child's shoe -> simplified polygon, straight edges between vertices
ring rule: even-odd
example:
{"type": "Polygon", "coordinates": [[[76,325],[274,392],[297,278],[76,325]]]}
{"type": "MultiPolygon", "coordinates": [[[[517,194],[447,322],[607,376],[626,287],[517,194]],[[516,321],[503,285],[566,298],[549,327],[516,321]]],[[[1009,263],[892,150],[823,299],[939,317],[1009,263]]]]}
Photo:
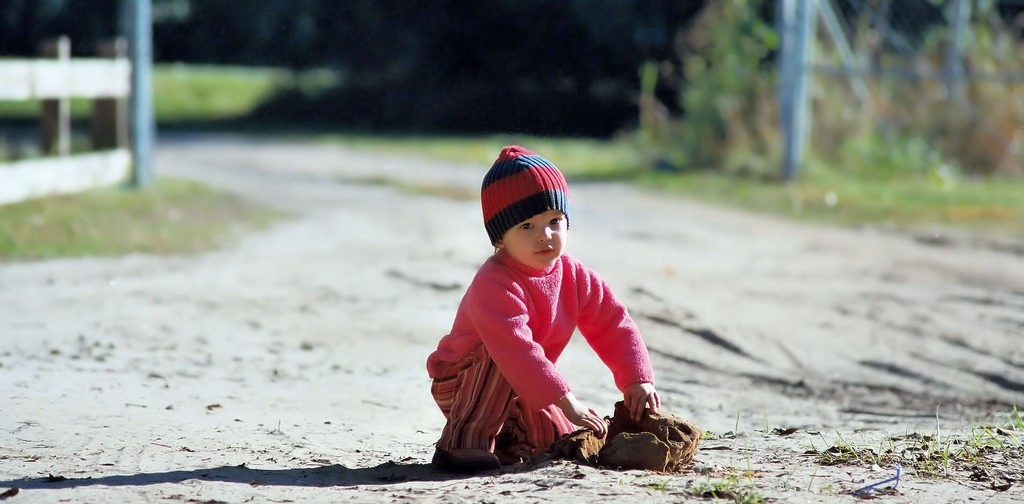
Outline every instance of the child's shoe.
{"type": "Polygon", "coordinates": [[[440,470],[450,472],[471,473],[499,469],[501,465],[498,459],[494,454],[482,449],[458,449],[448,450],[437,448],[431,462],[440,470]]]}

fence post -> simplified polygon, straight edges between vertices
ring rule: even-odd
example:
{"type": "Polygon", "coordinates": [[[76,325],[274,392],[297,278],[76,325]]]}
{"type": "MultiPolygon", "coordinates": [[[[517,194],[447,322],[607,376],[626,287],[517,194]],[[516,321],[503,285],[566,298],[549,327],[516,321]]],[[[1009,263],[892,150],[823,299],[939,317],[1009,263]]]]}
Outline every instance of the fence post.
{"type": "MultiPolygon", "coordinates": [[[[91,134],[93,150],[107,149],[128,148],[128,105],[126,97],[115,97],[113,98],[98,98],[93,101],[93,106],[91,124],[91,134]]],[[[108,58],[125,58],[127,54],[127,40],[121,36],[98,44],[97,56],[108,58]]]]}
{"type": "MultiPolygon", "coordinates": [[[[41,100],[40,115],[40,133],[41,151],[45,154],[57,154],[63,156],[70,154],[71,136],[71,122],[70,99],[67,95],[58,98],[41,100]]],[[[61,36],[55,39],[44,42],[41,47],[41,56],[48,58],[55,58],[66,63],[71,57],[71,42],[67,36],[61,36]]]]}

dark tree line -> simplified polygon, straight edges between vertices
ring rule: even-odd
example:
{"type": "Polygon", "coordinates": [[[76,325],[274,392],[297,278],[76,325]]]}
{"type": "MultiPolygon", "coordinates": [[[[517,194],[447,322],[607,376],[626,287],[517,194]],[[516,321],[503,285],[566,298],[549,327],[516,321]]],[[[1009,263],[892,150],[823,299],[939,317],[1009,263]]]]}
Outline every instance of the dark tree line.
{"type": "MultiPolygon", "coordinates": [[[[479,132],[505,131],[550,134],[607,135],[627,126],[635,117],[639,67],[647,59],[672,59],[674,34],[698,12],[705,1],[639,0],[504,0],[485,2],[466,0],[154,0],[154,58],[159,62],[281,66],[297,69],[330,68],[342,75],[342,85],[318,96],[282,96],[266,105],[262,113],[282,119],[318,120],[360,128],[479,132]]],[[[89,55],[97,42],[121,32],[123,3],[119,0],[5,0],[0,3],[0,55],[33,56],[39,41],[60,34],[71,36],[75,54],[89,55]]],[[[675,102],[677,90],[664,89],[664,99],[675,102]]]]}

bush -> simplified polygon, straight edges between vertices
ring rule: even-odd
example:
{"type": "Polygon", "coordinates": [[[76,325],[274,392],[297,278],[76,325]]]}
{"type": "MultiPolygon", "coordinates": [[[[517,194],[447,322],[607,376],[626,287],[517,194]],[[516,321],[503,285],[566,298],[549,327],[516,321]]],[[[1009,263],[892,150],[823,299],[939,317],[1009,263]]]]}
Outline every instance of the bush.
{"type": "MultiPolygon", "coordinates": [[[[864,76],[868,96],[862,102],[852,91],[846,76],[814,75],[811,87],[811,124],[805,160],[857,175],[881,178],[904,177],[944,180],[959,174],[987,176],[1024,176],[1024,82],[1024,43],[987,3],[980,3],[977,8],[962,55],[968,78],[962,82],[962,96],[950,97],[944,78],[947,47],[953,33],[938,10],[907,27],[906,46],[897,51],[882,34],[867,31],[868,16],[861,12],[855,22],[862,24],[850,38],[856,58],[879,70],[895,70],[864,76]]],[[[690,167],[772,179],[782,156],[775,91],[778,38],[770,23],[773,2],[725,0],[708,4],[678,49],[687,82],[682,99],[685,115],[677,127],[667,128],[673,138],[660,144],[665,151],[661,156],[690,167]]],[[[821,36],[816,45],[814,61],[839,67],[840,53],[828,37],[821,36]]]]}
{"type": "Polygon", "coordinates": [[[687,165],[698,169],[715,168],[730,172],[753,173],[763,175],[777,165],[779,139],[774,91],[773,55],[779,41],[775,32],[764,19],[764,10],[771,8],[774,3],[765,1],[724,0],[710,3],[687,34],[680,50],[687,84],[682,99],[685,116],[681,126],[679,142],[687,165]]]}

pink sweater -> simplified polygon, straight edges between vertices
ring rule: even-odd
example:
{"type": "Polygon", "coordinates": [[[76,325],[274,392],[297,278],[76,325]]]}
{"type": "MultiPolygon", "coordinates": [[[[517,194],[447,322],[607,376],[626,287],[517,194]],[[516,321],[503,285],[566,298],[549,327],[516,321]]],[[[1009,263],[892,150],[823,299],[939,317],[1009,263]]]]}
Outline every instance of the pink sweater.
{"type": "Polygon", "coordinates": [[[550,270],[537,270],[518,262],[503,253],[497,253],[489,258],[480,268],[459,305],[451,332],[440,340],[438,347],[427,359],[427,371],[432,378],[443,376],[449,367],[482,343],[525,406],[539,409],[554,403],[572,389],[554,365],[577,327],[589,344],[611,371],[616,385],[621,390],[636,382],[653,382],[653,372],[643,339],[625,307],[596,273],[566,254],[550,270]]]}

